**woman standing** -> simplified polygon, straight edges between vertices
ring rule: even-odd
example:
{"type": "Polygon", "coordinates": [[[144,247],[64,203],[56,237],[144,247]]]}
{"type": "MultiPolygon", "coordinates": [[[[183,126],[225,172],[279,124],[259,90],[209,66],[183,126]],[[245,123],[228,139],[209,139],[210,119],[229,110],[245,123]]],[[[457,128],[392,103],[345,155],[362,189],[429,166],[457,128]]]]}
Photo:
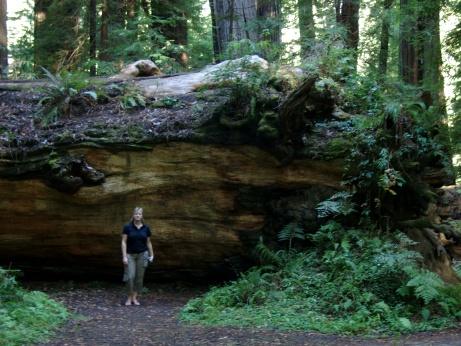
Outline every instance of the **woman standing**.
{"type": "Polygon", "coordinates": [[[125,266],[125,279],[127,283],[128,295],[125,305],[140,305],[138,299],[138,295],[142,290],[145,269],[148,263],[153,261],[154,256],[152,244],[150,239],[151,235],[150,228],[144,223],[143,216],[143,209],[137,206],[133,212],[131,222],[125,225],[123,229],[121,246],[123,258],[123,263],[125,266]]]}

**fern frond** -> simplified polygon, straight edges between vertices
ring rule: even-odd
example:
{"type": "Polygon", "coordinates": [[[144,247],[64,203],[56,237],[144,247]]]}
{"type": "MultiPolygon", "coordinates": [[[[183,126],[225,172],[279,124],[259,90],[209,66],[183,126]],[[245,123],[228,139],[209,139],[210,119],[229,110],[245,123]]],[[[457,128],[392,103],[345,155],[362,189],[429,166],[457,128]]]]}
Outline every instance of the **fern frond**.
{"type": "Polygon", "coordinates": [[[279,267],[284,263],[280,255],[269,248],[260,240],[256,246],[255,249],[262,263],[277,266],[275,267],[279,267]]]}
{"type": "Polygon", "coordinates": [[[352,194],[347,192],[342,191],[335,194],[328,199],[318,204],[316,208],[319,218],[333,217],[339,215],[348,215],[355,211],[355,204],[351,202],[352,194]]]}
{"type": "Polygon", "coordinates": [[[416,297],[422,299],[424,302],[426,304],[439,299],[441,294],[440,289],[444,286],[444,282],[436,273],[426,270],[422,271],[407,282],[406,286],[414,288],[414,293],[416,297]]]}

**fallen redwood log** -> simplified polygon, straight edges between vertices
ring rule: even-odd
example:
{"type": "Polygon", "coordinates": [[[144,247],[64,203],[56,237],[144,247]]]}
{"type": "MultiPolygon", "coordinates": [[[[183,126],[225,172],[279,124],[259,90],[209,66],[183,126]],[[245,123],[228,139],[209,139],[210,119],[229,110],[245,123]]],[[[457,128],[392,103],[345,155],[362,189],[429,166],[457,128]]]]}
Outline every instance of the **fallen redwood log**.
{"type": "Polygon", "coordinates": [[[120,237],[122,227],[129,219],[134,206],[144,206],[146,220],[153,230],[153,241],[156,257],[153,270],[164,277],[188,275],[199,276],[232,271],[232,267],[241,268],[252,256],[252,249],[271,221],[270,206],[280,199],[298,195],[303,192],[307,195],[311,194],[310,203],[314,205],[340,187],[341,169],[339,164],[307,160],[296,161],[283,168],[276,159],[268,153],[255,147],[242,145],[229,147],[186,143],[157,144],[152,150],[114,152],[106,149],[78,148],[71,150],[72,154],[84,156],[89,164],[105,174],[106,178],[103,184],[81,188],[77,193],[70,195],[47,186],[39,179],[15,180],[0,179],[0,258],[3,265],[46,267],[50,270],[103,275],[119,273],[121,268],[120,237]]]}
{"type": "MultiPolygon", "coordinates": [[[[234,109],[239,100],[230,100],[230,91],[226,87],[195,92],[196,82],[211,82],[203,71],[194,74],[141,79],[135,81],[148,97],[153,97],[148,107],[125,111],[114,98],[49,125],[40,125],[35,121],[40,96],[33,92],[0,92],[0,255],[0,265],[10,265],[31,270],[97,276],[121,276],[120,234],[123,224],[128,222],[134,206],[144,207],[146,221],[152,227],[156,261],[152,269],[160,277],[201,277],[209,275],[234,273],[254,263],[253,249],[260,237],[271,238],[285,225],[295,220],[311,231],[318,226],[316,206],[341,188],[344,151],[341,131],[343,127],[333,113],[337,110],[334,97],[327,87],[316,85],[316,78],[308,79],[287,96],[275,89],[261,90],[260,98],[254,101],[243,115],[234,109]],[[253,107],[259,111],[254,114],[249,110],[253,107]],[[252,117],[242,121],[242,116],[252,117]]],[[[447,180],[442,171],[429,175],[431,186],[447,180]]],[[[444,263],[440,272],[450,264],[444,263]]]]}
{"type": "MultiPolygon", "coordinates": [[[[342,166],[339,160],[304,157],[283,165],[283,150],[278,150],[278,136],[260,137],[258,122],[248,122],[238,128],[227,126],[233,116],[227,88],[192,92],[200,84],[213,82],[209,73],[220,68],[215,66],[193,74],[135,79],[147,97],[156,96],[145,109],[122,110],[115,99],[80,111],[49,125],[42,125],[35,120],[40,96],[30,91],[0,92],[0,127],[5,129],[0,135],[0,264],[33,270],[86,275],[121,275],[120,237],[123,224],[127,222],[135,205],[144,207],[145,219],[152,229],[156,260],[152,270],[162,277],[203,276],[213,274],[234,273],[252,263],[254,246],[261,236],[271,236],[292,219],[293,210],[298,210],[304,221],[316,224],[315,206],[340,188],[342,166]],[[307,200],[310,206],[308,211],[303,209],[307,200]]],[[[281,95],[273,89],[257,105],[265,117],[265,129],[273,125],[268,120],[278,121],[274,109],[281,95]]]]}

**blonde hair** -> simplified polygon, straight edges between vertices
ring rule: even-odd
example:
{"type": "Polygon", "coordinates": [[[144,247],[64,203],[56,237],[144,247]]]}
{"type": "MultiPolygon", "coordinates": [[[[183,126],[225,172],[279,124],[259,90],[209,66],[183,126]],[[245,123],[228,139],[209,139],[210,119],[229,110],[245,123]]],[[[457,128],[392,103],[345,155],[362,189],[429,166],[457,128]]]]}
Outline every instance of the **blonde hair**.
{"type": "MultiPolygon", "coordinates": [[[[143,213],[143,208],[141,207],[135,207],[132,214],[131,221],[132,222],[134,222],[134,218],[133,217],[135,213],[140,212],[142,215],[143,213]]],[[[141,219],[142,223],[144,223],[144,219],[142,217],[141,219]]]]}

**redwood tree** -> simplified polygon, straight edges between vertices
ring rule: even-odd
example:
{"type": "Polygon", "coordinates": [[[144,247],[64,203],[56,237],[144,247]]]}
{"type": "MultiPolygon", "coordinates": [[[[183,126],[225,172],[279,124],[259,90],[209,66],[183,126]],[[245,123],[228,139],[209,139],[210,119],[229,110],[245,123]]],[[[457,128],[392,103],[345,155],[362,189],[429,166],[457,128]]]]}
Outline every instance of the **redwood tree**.
{"type": "Polygon", "coordinates": [[[0,79],[7,79],[8,75],[8,46],[7,41],[8,43],[7,36],[7,0],[0,0],[0,79]]]}
{"type": "MultiPolygon", "coordinates": [[[[96,0],[90,0],[89,5],[88,13],[89,19],[89,46],[90,44],[89,51],[90,59],[94,61],[96,58],[96,21],[97,17],[96,6],[96,0]]],[[[93,62],[91,66],[90,71],[90,75],[94,76],[96,73],[96,67],[93,62]]]]}
{"type": "Polygon", "coordinates": [[[401,21],[400,34],[399,68],[401,78],[405,83],[423,87],[423,99],[427,106],[435,105],[444,108],[443,81],[441,70],[441,63],[442,65],[439,21],[440,17],[440,0],[400,0],[401,21]]]}
{"type": "Polygon", "coordinates": [[[308,52],[309,48],[313,46],[315,39],[315,25],[313,11],[313,0],[298,0],[298,8],[299,26],[301,46],[302,51],[304,54],[308,52]]]}
{"type": "Polygon", "coordinates": [[[385,77],[387,73],[387,65],[389,53],[390,21],[389,15],[389,11],[393,5],[394,0],[383,0],[383,14],[381,28],[380,47],[378,61],[378,72],[381,78],[385,77]]]}
{"type": "Polygon", "coordinates": [[[269,40],[274,43],[280,42],[280,0],[264,0],[260,1],[254,0],[209,0],[213,2],[210,7],[212,8],[215,22],[215,53],[221,54],[225,52],[229,42],[245,39],[256,42],[262,39],[269,40]]]}
{"type": "Polygon", "coordinates": [[[335,0],[336,18],[337,23],[343,25],[346,31],[346,35],[345,39],[346,47],[351,49],[353,53],[354,59],[354,63],[356,66],[357,52],[359,40],[359,16],[360,0],[335,0]]]}

